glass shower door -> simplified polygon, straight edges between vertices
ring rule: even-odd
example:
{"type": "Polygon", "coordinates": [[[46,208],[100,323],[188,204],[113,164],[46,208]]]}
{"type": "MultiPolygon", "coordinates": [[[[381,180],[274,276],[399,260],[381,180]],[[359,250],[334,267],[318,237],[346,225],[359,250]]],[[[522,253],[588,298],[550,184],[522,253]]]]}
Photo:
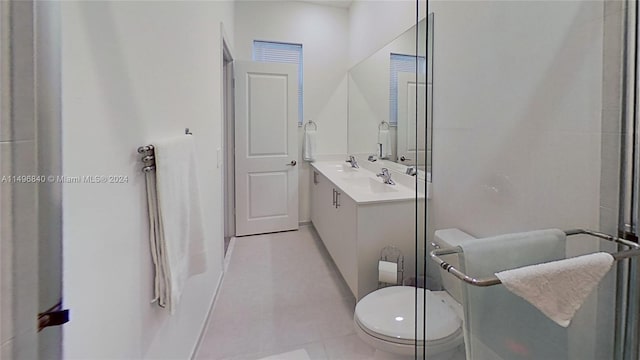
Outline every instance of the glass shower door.
{"type": "MultiPolygon", "coordinates": [[[[424,140],[432,151],[431,164],[427,164],[433,187],[430,199],[417,208],[418,224],[418,254],[428,259],[436,230],[456,228],[478,239],[545,229],[590,229],[617,236],[620,192],[620,153],[622,136],[625,20],[628,13],[627,2],[582,1],[574,2],[430,1],[428,24],[423,41],[433,36],[433,46],[424,47],[433,67],[426,78],[433,92],[424,100],[432,117],[424,116],[425,122],[432,122],[424,140]]],[[[617,270],[614,265],[582,305],[566,328],[555,323],[528,302],[500,285],[481,287],[459,283],[463,291],[465,359],[613,359],[615,339],[617,270]]],[[[462,264],[473,260],[481,266],[468,269],[474,277],[491,276],[514,257],[523,259],[516,267],[602,251],[616,252],[616,246],[589,236],[569,236],[560,249],[536,257],[536,247],[482,249],[482,257],[469,253],[461,255],[462,264]]],[[[440,269],[434,261],[423,264],[424,284],[429,291],[441,291],[440,269]]],[[[430,326],[438,327],[426,310],[423,316],[428,355],[430,326]]]]}

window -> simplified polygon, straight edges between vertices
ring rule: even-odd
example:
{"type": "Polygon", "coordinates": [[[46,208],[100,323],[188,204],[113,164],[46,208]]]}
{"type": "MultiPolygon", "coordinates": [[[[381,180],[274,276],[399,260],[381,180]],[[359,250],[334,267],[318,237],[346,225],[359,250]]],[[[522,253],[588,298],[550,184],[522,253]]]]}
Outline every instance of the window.
{"type": "Polygon", "coordinates": [[[253,43],[253,60],[261,62],[286,63],[298,65],[298,122],[301,126],[303,122],[303,62],[302,45],[300,44],[281,43],[277,42],[259,41],[255,40],[253,43]]]}
{"type": "Polygon", "coordinates": [[[392,125],[397,125],[398,95],[398,72],[415,73],[416,71],[416,65],[417,65],[418,75],[426,75],[426,58],[420,56],[396,54],[391,53],[390,58],[390,112],[389,123],[392,125]],[[416,63],[416,58],[418,63],[416,63]]]}

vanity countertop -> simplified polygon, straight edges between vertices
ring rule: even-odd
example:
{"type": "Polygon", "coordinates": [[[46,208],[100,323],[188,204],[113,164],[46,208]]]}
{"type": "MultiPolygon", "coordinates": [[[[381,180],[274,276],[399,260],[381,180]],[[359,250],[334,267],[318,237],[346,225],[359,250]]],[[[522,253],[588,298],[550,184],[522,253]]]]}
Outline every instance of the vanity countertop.
{"type": "MultiPolygon", "coordinates": [[[[368,169],[361,166],[360,168],[351,168],[351,165],[342,161],[317,161],[310,164],[314,169],[326,177],[337,187],[341,190],[358,204],[365,204],[386,202],[407,201],[414,201],[416,198],[415,189],[407,186],[396,180],[402,174],[392,174],[392,178],[397,184],[393,185],[384,184],[381,178],[377,177],[375,173],[368,169]]],[[[418,199],[424,199],[424,194],[419,192],[418,199]]]]}

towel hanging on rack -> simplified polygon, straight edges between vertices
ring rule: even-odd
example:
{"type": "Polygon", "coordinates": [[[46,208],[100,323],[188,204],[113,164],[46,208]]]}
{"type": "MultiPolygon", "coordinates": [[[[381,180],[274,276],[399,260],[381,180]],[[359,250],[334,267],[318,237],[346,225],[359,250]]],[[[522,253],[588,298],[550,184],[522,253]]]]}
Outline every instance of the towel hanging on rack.
{"type": "Polygon", "coordinates": [[[602,252],[585,255],[567,259],[502,271],[495,274],[508,290],[527,301],[560,326],[567,327],[577,311],[605,275],[610,270],[614,260],[610,254],[602,252]]]}
{"type": "Polygon", "coordinates": [[[311,162],[315,160],[316,148],[316,138],[317,124],[310,119],[304,126],[303,147],[303,160],[311,162]]]}
{"type": "Polygon", "coordinates": [[[195,144],[192,136],[180,136],[182,137],[157,141],[152,145],[142,146],[137,151],[143,155],[144,171],[146,175],[146,182],[149,217],[149,236],[150,248],[155,270],[154,285],[155,296],[152,301],[174,313],[187,280],[190,276],[206,271],[206,255],[204,245],[205,237],[198,192],[195,153],[195,144]]]}
{"type": "Polygon", "coordinates": [[[391,147],[391,142],[390,127],[388,122],[382,121],[378,127],[378,143],[380,148],[378,150],[378,155],[381,159],[385,159],[389,158],[392,154],[391,147]]]}

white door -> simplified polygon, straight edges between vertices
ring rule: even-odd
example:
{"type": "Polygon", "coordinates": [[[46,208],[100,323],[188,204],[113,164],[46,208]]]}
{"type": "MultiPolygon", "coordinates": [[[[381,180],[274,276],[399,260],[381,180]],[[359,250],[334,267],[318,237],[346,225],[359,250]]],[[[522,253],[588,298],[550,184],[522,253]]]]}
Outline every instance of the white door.
{"type": "Polygon", "coordinates": [[[399,163],[406,165],[414,165],[425,166],[426,155],[425,126],[431,121],[425,121],[426,100],[428,95],[430,100],[431,90],[431,85],[427,86],[424,75],[419,76],[416,82],[416,75],[411,73],[398,73],[398,95],[397,154],[399,163]],[[418,119],[418,127],[416,130],[416,119],[418,119]],[[416,92],[418,101],[416,105],[416,92]]]}
{"type": "Polygon", "coordinates": [[[296,162],[298,157],[297,132],[298,118],[297,89],[298,85],[297,66],[292,64],[278,64],[238,61],[235,67],[236,110],[235,117],[235,140],[236,144],[235,159],[236,236],[298,229],[298,167],[296,162]]]}

